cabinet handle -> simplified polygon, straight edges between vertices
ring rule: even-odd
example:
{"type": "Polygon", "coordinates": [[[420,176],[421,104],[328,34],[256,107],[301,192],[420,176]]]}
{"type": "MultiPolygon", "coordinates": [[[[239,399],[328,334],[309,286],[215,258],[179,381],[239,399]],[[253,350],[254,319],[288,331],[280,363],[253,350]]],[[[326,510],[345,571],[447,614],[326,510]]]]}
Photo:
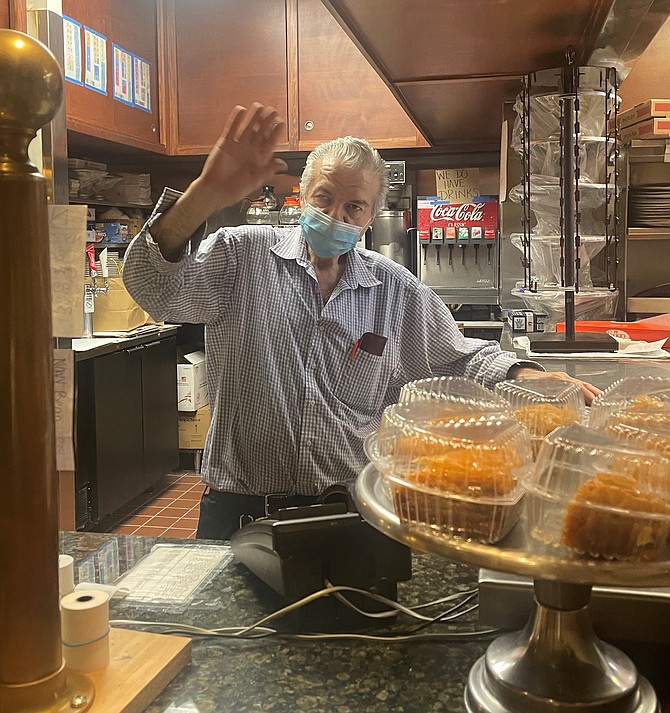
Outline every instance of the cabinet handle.
{"type": "Polygon", "coordinates": [[[314,126],[314,122],[309,120],[304,123],[304,128],[308,131],[309,131],[313,130],[314,126]]]}
{"type": "Polygon", "coordinates": [[[157,132],[157,127],[156,123],[152,123],[150,127],[152,132],[155,133],[157,132]]]}
{"type": "Polygon", "coordinates": [[[145,347],[145,345],[140,345],[136,346],[125,349],[125,351],[130,352],[128,353],[144,349],[145,347]]]}

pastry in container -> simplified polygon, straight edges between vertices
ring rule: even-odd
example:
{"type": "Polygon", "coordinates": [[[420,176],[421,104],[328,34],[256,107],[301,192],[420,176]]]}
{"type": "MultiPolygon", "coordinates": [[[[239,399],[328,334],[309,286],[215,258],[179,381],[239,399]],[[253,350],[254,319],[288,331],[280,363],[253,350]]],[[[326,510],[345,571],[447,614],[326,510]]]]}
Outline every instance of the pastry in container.
{"type": "Polygon", "coordinates": [[[633,376],[624,378],[614,383],[592,401],[589,416],[589,426],[595,429],[600,429],[610,422],[614,422],[624,412],[640,411],[666,413],[670,413],[670,378],[650,376],[633,376]]]}
{"type": "Polygon", "coordinates": [[[523,478],[523,487],[526,492],[526,507],[528,527],[532,538],[550,548],[563,549],[568,554],[584,557],[631,561],[651,561],[663,559],[667,556],[668,537],[670,533],[670,461],[661,454],[618,441],[610,436],[579,425],[558,428],[545,438],[534,465],[523,478]]]}
{"type": "Polygon", "coordinates": [[[508,406],[507,402],[492,391],[472,380],[464,377],[448,376],[441,376],[416,380],[408,383],[402,388],[399,401],[404,404],[416,401],[433,401],[448,402],[492,411],[507,410],[508,406]]]}
{"type": "Polygon", "coordinates": [[[384,411],[380,428],[369,454],[381,472],[390,490],[396,512],[403,522],[424,525],[435,533],[465,537],[488,543],[495,543],[504,538],[517,523],[521,514],[523,493],[518,480],[517,470],[527,466],[532,460],[529,433],[506,411],[452,402],[416,401],[391,405],[384,411]]]}
{"type": "Polygon", "coordinates": [[[547,376],[547,378],[535,378],[504,381],[495,385],[495,393],[505,398],[509,404],[513,414],[530,432],[534,454],[536,454],[544,437],[556,428],[580,422],[585,408],[584,396],[579,385],[547,376]]]}

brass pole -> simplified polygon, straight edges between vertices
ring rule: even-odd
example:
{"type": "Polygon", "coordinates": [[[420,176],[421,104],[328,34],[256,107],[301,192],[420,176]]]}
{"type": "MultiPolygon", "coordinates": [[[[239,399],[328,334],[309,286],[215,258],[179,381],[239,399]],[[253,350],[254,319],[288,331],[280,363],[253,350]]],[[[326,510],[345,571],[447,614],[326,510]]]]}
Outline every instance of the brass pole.
{"type": "Polygon", "coordinates": [[[38,129],[52,119],[62,99],[63,83],[58,63],[46,47],[30,36],[11,30],[0,30],[0,304],[2,308],[0,347],[0,391],[3,413],[0,423],[0,452],[4,461],[0,473],[3,491],[0,506],[0,713],[35,711],[87,710],[94,694],[89,679],[69,673],[63,668],[58,597],[58,511],[54,432],[50,268],[45,178],[29,160],[27,150],[38,129]]]}

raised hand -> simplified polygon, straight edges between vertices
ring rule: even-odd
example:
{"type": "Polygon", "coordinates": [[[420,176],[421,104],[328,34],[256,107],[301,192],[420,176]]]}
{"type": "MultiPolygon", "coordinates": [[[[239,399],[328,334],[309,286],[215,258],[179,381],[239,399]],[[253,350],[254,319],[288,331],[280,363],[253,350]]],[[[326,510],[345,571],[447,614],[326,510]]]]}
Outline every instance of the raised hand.
{"type": "Polygon", "coordinates": [[[210,153],[198,179],[198,189],[207,192],[210,198],[215,200],[219,208],[234,204],[265,183],[271,183],[274,175],[287,169],[285,162],[274,157],[274,152],[285,123],[274,108],[255,103],[248,109],[237,105],[230,114],[223,132],[210,153]]]}

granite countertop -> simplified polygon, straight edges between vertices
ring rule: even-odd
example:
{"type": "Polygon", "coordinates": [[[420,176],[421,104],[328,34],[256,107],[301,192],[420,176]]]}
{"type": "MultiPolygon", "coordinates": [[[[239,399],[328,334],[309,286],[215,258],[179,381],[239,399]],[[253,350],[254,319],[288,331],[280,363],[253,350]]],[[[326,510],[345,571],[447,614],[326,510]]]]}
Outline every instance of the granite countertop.
{"type": "MultiPolygon", "coordinates": [[[[484,653],[491,637],[458,641],[434,640],[396,643],[344,640],[310,641],[274,637],[249,641],[193,639],[192,661],[147,708],[147,713],[325,713],[420,713],[428,712],[463,713],[463,693],[471,666],[484,653]]],[[[283,602],[242,565],[233,559],[206,587],[193,605],[183,612],[152,606],[134,606],[117,599],[112,600],[111,618],[188,623],[210,628],[249,625],[281,607],[283,602]]],[[[89,533],[61,533],[60,551],[75,556],[75,576],[79,566],[95,568],[96,576],[110,567],[110,550],[115,554],[111,567],[112,579],[126,571],[158,542],[170,542],[151,538],[89,533]]],[[[477,569],[433,555],[414,555],[412,580],[398,583],[398,602],[410,607],[477,586],[477,569]]],[[[641,644],[632,650],[624,648],[644,675],[650,678],[664,704],[663,713],[670,713],[670,685],[663,669],[668,653],[641,644]]],[[[291,616],[271,624],[284,631],[299,630],[291,616]]],[[[457,628],[476,628],[476,615],[471,613],[457,628]]],[[[405,617],[393,626],[409,629],[417,626],[415,621],[405,617]]]]}
{"type": "MultiPolygon", "coordinates": [[[[311,641],[271,638],[246,641],[193,639],[192,662],[147,709],[148,713],[248,713],[261,711],[275,713],[354,713],[404,713],[430,711],[449,713],[464,711],[463,693],[470,666],[484,653],[489,637],[461,642],[434,641],[395,643],[344,640],[311,641]]],[[[111,608],[111,618],[176,621],[210,627],[249,625],[283,606],[279,598],[234,559],[207,587],[200,603],[183,612],[133,606],[114,599],[111,608]]],[[[429,555],[415,556],[411,581],[399,583],[399,601],[409,607],[476,586],[477,569],[429,555]]],[[[115,540],[118,547],[120,574],[152,548],[157,539],[89,533],[62,533],[60,552],[73,555],[78,564],[85,560],[97,566],[96,554],[115,540]]],[[[401,628],[413,628],[418,623],[406,617],[401,628]]],[[[476,626],[476,616],[468,614],[471,627],[476,626]]]]}

